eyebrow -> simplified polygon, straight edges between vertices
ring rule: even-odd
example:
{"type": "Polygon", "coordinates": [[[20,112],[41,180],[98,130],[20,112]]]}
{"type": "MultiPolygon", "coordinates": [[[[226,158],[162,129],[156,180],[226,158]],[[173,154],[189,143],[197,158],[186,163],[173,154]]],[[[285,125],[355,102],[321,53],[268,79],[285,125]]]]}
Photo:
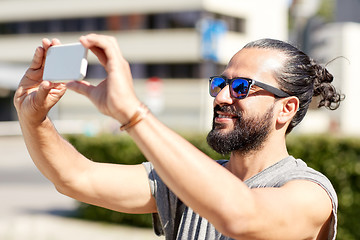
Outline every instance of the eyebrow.
{"type": "Polygon", "coordinates": [[[226,77],[226,76],[222,74],[220,75],[219,76],[225,79],[230,79],[226,77]]]}
{"type": "Polygon", "coordinates": [[[237,77],[229,78],[226,76],[222,74],[217,76],[224,78],[225,79],[233,80],[231,79],[241,78],[246,79],[250,79],[254,81],[256,81],[252,78],[250,77],[240,76],[242,77],[237,77]]]}

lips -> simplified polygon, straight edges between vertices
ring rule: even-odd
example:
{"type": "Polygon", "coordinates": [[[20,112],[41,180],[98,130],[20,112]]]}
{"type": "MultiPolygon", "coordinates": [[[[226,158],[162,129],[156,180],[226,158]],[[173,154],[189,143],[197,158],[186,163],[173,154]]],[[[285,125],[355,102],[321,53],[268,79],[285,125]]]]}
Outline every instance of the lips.
{"type": "Polygon", "coordinates": [[[215,119],[214,119],[216,123],[222,123],[231,122],[229,121],[233,122],[234,120],[238,118],[238,116],[231,114],[223,112],[216,112],[215,119]]]}
{"type": "Polygon", "coordinates": [[[220,118],[236,118],[237,116],[225,113],[217,113],[217,116],[215,117],[220,118]]]}
{"type": "Polygon", "coordinates": [[[238,119],[240,119],[240,117],[239,113],[235,110],[233,106],[226,105],[222,106],[216,105],[214,108],[214,122],[217,123],[229,123],[234,121],[238,119]]]}

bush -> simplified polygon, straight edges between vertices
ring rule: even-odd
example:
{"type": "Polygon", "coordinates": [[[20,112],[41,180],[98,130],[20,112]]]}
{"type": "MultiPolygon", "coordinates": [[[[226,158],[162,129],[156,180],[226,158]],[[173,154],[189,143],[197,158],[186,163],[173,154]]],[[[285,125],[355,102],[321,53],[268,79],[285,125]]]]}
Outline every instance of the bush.
{"type": "MultiPolygon", "coordinates": [[[[360,233],[356,230],[360,229],[360,221],[357,220],[360,213],[360,143],[359,139],[353,138],[341,138],[324,135],[318,136],[299,136],[295,135],[288,138],[288,149],[290,154],[307,162],[309,166],[325,174],[331,181],[338,194],[339,202],[339,207],[338,216],[339,220],[338,229],[338,239],[349,240],[360,239],[360,233]]],[[[147,161],[129,137],[123,136],[102,135],[96,137],[72,136],[68,137],[69,141],[82,153],[87,157],[95,161],[126,164],[136,164],[147,161]]],[[[81,203],[79,209],[79,216],[87,219],[147,227],[151,226],[151,218],[150,214],[138,215],[124,214],[81,203]]],[[[226,158],[218,154],[209,148],[203,135],[195,135],[193,136],[184,136],[188,140],[202,151],[214,159],[226,158]]]]}
{"type": "MultiPolygon", "coordinates": [[[[88,137],[81,135],[72,135],[67,137],[68,141],[81,153],[88,158],[94,161],[100,162],[125,164],[129,165],[134,164],[138,164],[147,161],[136,145],[129,137],[122,137],[111,135],[102,135],[95,137],[88,137]]],[[[77,217],[90,220],[101,221],[120,224],[137,226],[140,227],[152,227],[152,219],[150,214],[132,214],[122,213],[84,203],[79,202],[79,205],[77,213],[77,217]]]]}

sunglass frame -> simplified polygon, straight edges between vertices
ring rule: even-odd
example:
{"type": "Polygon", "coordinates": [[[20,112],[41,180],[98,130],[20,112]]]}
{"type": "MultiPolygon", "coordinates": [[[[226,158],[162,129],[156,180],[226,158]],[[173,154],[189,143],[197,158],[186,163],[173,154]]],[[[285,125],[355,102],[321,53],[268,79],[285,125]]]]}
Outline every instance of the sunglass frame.
{"type": "Polygon", "coordinates": [[[220,78],[225,81],[225,86],[229,84],[230,89],[230,93],[232,97],[239,99],[243,99],[247,97],[252,86],[254,85],[259,87],[275,95],[276,97],[281,98],[289,97],[290,95],[287,93],[277,88],[262,82],[252,79],[244,77],[239,77],[231,79],[229,79],[223,76],[211,76],[209,80],[209,92],[212,97],[216,97],[217,95],[223,88],[214,96],[211,92],[212,86],[212,81],[216,78],[220,78]],[[240,80],[239,79],[247,81],[249,85],[248,89],[244,97],[243,98],[243,94],[239,97],[234,96],[233,93],[232,83],[236,80],[240,80]]]}

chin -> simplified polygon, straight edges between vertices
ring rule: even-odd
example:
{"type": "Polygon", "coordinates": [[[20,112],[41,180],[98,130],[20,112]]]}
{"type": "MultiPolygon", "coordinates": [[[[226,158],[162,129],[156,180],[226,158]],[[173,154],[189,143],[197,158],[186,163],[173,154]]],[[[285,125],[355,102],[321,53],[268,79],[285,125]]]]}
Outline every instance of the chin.
{"type": "Polygon", "coordinates": [[[232,124],[218,123],[214,123],[213,126],[213,130],[217,130],[223,132],[223,133],[227,133],[234,130],[234,126],[232,124]]]}

